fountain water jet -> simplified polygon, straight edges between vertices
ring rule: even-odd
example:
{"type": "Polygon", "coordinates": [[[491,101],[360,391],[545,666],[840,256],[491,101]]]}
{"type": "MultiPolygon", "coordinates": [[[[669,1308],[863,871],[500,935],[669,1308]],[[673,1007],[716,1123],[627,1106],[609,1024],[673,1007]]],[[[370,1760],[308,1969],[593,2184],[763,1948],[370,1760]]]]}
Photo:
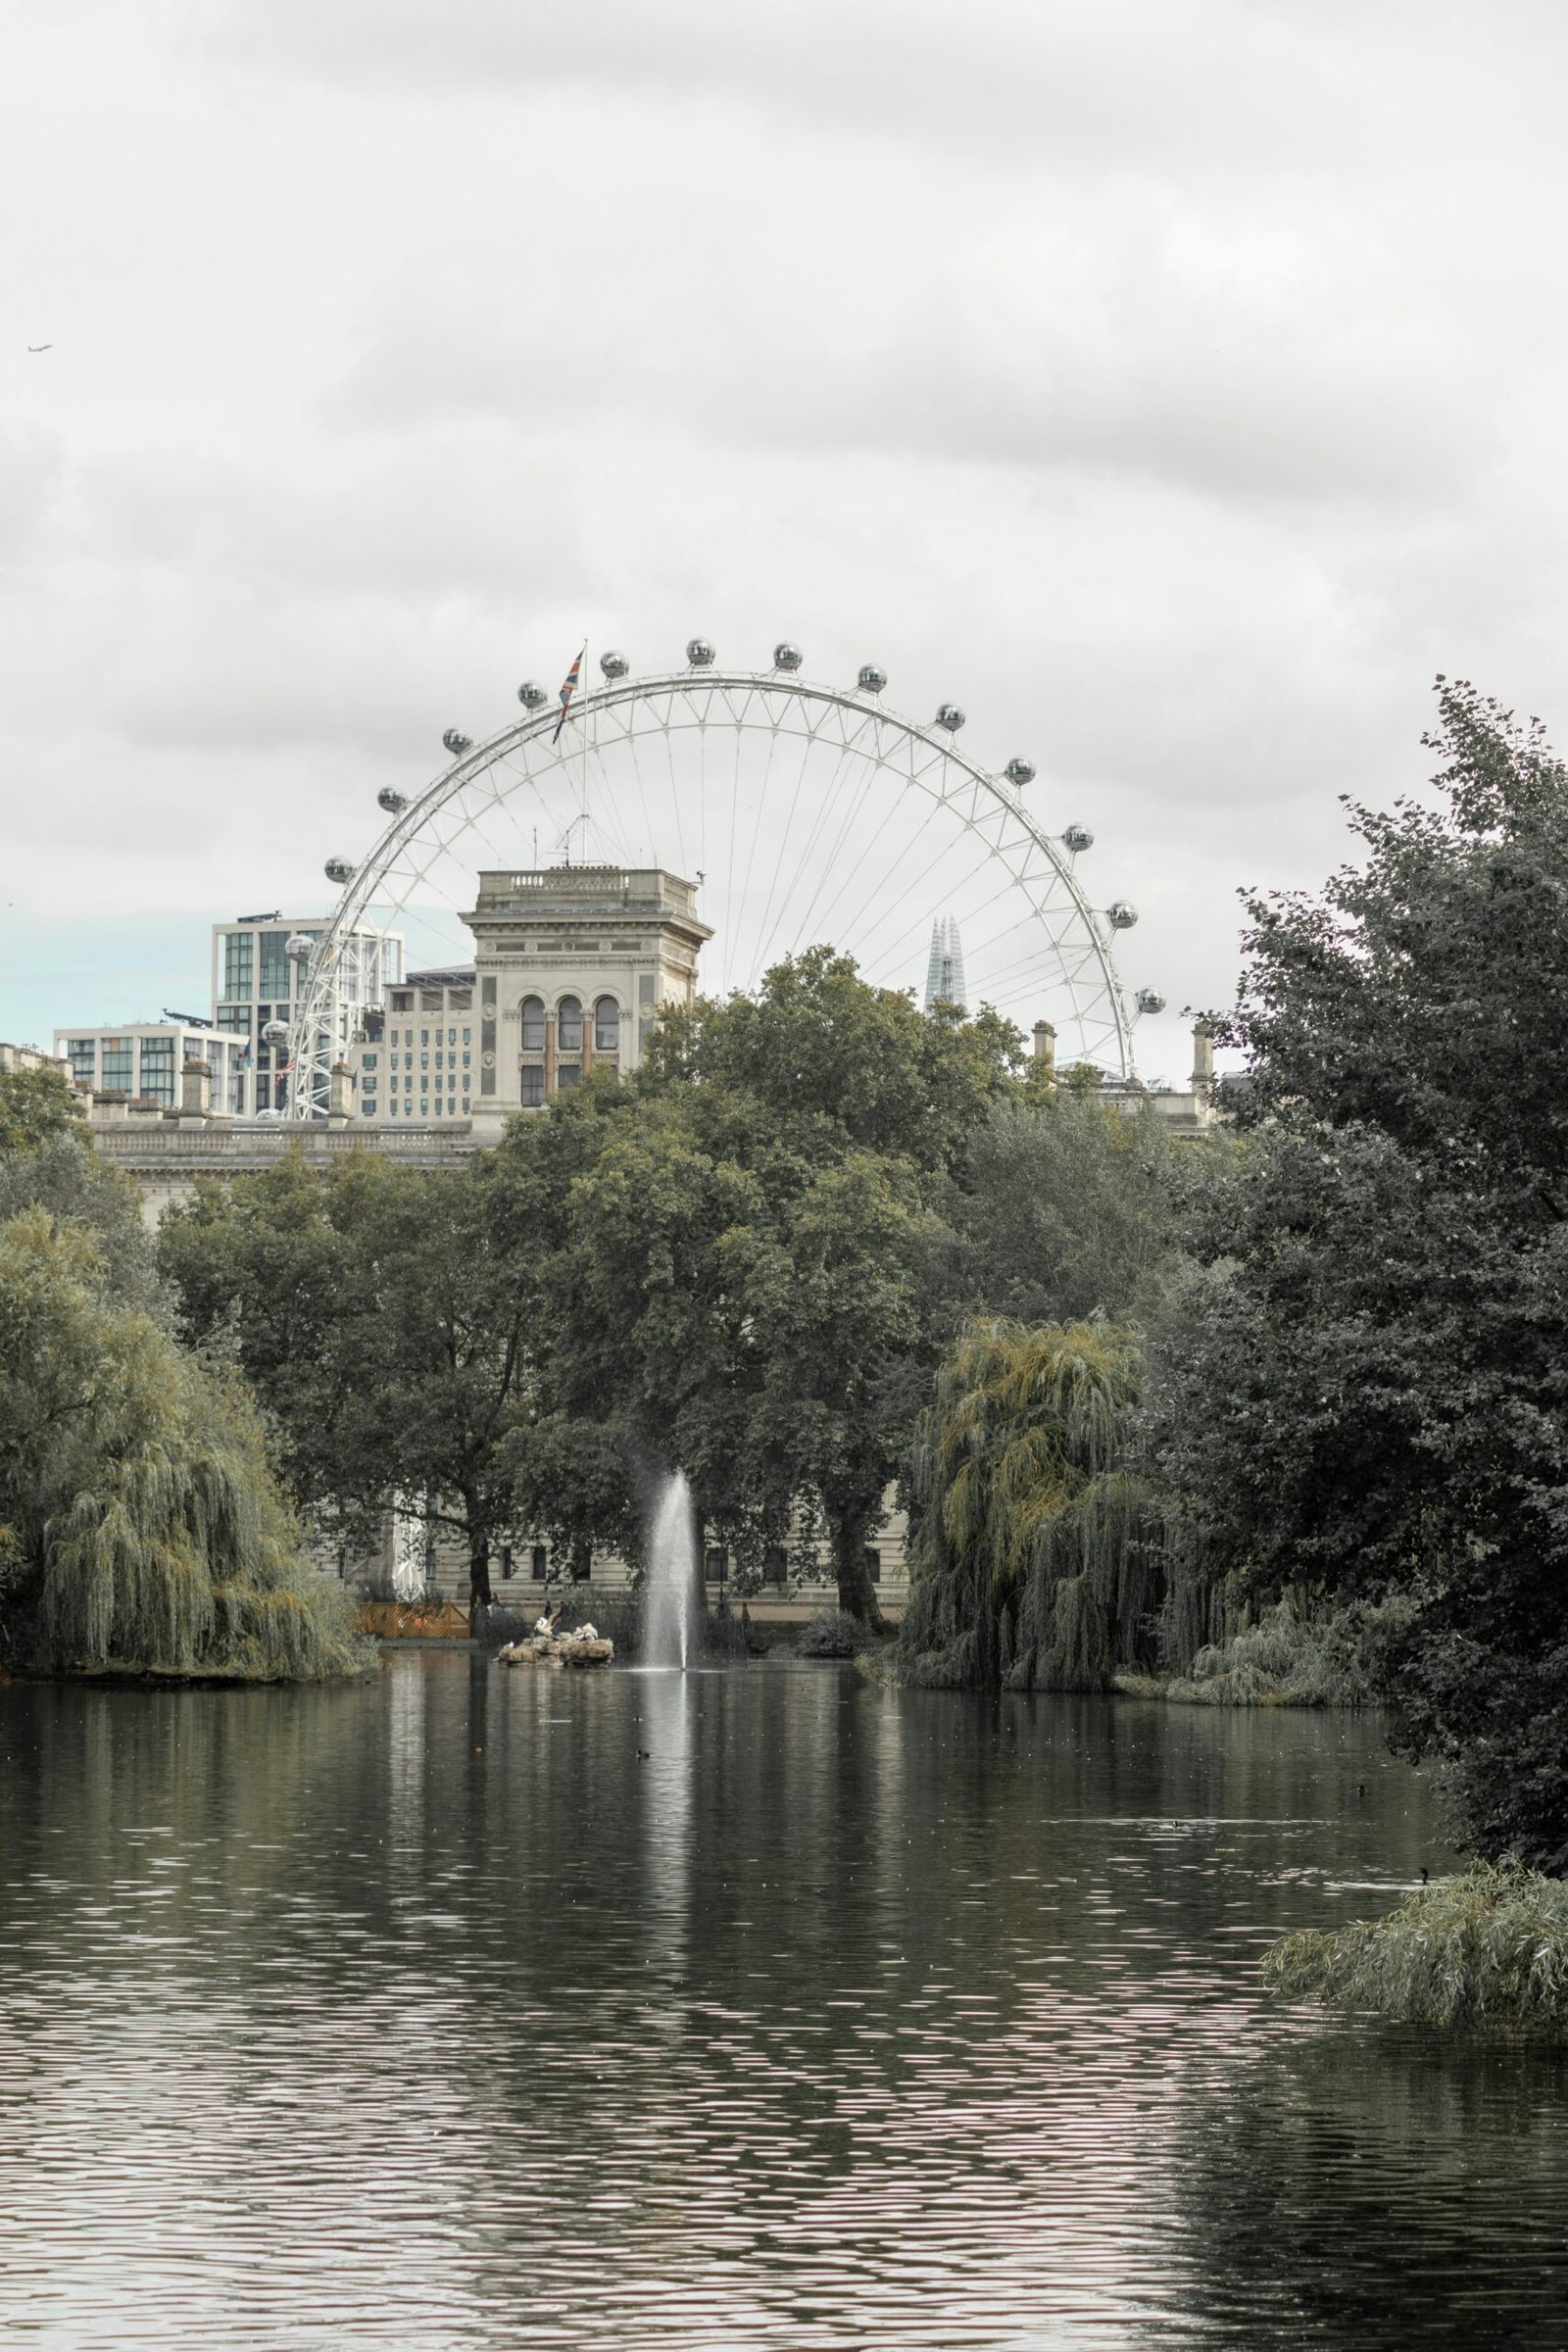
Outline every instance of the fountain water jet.
{"type": "Polygon", "coordinates": [[[684,1473],[676,1471],[662,1488],[652,1531],[645,1622],[644,1659],[649,1666],[688,1668],[697,1580],[697,1546],[690,1487],[684,1473]]]}

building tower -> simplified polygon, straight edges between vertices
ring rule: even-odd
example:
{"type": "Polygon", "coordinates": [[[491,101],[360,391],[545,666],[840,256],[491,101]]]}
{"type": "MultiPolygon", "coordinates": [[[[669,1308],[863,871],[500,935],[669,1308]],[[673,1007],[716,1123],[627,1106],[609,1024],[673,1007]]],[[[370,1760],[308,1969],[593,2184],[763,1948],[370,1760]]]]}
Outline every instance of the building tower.
{"type": "Polygon", "coordinates": [[[929,1012],[938,1001],[965,1006],[967,1002],[961,944],[957,922],[955,917],[948,915],[934,920],[924,999],[924,1010],[929,1012]]]}

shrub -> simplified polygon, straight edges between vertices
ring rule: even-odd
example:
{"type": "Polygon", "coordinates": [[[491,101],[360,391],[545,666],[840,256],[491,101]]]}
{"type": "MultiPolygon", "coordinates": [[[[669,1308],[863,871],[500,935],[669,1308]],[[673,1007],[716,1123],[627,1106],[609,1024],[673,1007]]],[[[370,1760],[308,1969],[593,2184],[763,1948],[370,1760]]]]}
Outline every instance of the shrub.
{"type": "Polygon", "coordinates": [[[1397,2022],[1458,2030],[1496,2031],[1568,2040],[1568,1884],[1505,1861],[1478,1866],[1413,1891],[1387,1917],[1331,1932],[1307,1931],[1285,1937],[1264,1958],[1265,1981],[1277,1991],[1343,2010],[1375,2012],[1397,2022]]]}
{"type": "Polygon", "coordinates": [[[1115,1686],[1128,1694],[1158,1697],[1174,1703],[1239,1706],[1359,1707],[1375,1704],[1370,1658],[1376,1642],[1408,1618],[1409,1604],[1399,1597],[1374,1607],[1313,1614],[1289,1595],[1224,1641],[1200,1647],[1187,1674],[1165,1677],[1118,1674],[1115,1686]]]}
{"type": "Polygon", "coordinates": [[[865,1629],[846,1613],[839,1611],[824,1611],[811,1618],[804,1629],[797,1646],[799,1655],[830,1659],[852,1659],[866,1638],[865,1629]]]}

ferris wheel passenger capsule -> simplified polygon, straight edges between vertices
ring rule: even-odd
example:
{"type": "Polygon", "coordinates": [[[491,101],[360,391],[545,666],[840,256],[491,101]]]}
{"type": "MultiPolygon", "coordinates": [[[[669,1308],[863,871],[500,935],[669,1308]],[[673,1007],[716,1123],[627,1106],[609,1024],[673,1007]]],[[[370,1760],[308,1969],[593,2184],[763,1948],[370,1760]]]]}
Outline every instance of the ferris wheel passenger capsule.
{"type": "Polygon", "coordinates": [[[1127,930],[1138,922],[1138,910],[1131,903],[1124,900],[1115,900],[1105,909],[1106,918],[1116,930],[1127,930]]]}
{"type": "Polygon", "coordinates": [[[1035,765],[1023,758],[1014,758],[1007,762],[1004,771],[1005,776],[1016,787],[1020,789],[1034,779],[1036,772],[1035,765]]]}
{"type": "Polygon", "coordinates": [[[310,935],[303,933],[293,933],[285,941],[285,956],[293,961],[309,961],[315,951],[316,942],[310,935]]]}
{"type": "Polygon", "coordinates": [[[517,690],[517,699],[528,710],[535,710],[545,706],[551,698],[544,686],[535,680],[529,679],[520,684],[517,690]]]}
{"type": "Polygon", "coordinates": [[[861,664],[858,674],[857,684],[859,690],[872,695],[880,694],[887,685],[887,671],[879,665],[872,663],[861,664]]]}
{"type": "Polygon", "coordinates": [[[1081,824],[1073,823],[1067,827],[1061,837],[1063,844],[1072,854],[1077,855],[1092,848],[1095,837],[1092,831],[1081,824]]]}
{"type": "Polygon", "coordinates": [[[1142,988],[1137,991],[1135,1001],[1138,1011],[1142,1014],[1157,1015],[1165,1009],[1166,1000],[1158,991],[1151,988],[1142,988]]]}
{"type": "Polygon", "coordinates": [[[286,1023],[275,1018],[268,1021],[262,1028],[261,1035],[263,1043],[272,1047],[286,1042],[288,1035],[288,1027],[286,1023]]]}
{"type": "Polygon", "coordinates": [[[377,794],[377,804],[383,810],[392,815],[401,814],[409,806],[408,797],[389,787],[382,787],[377,794]]]}
{"type": "Polygon", "coordinates": [[[630,666],[627,657],[617,650],[611,650],[601,655],[600,667],[607,680],[614,680],[627,675],[630,666]]]}
{"type": "Polygon", "coordinates": [[[323,870],[326,878],[335,884],[344,885],[353,879],[355,868],[352,862],[339,857],[331,857],[325,860],[323,870]]]}
{"type": "Polygon", "coordinates": [[[443,733],[442,742],[445,749],[456,758],[462,756],[471,749],[471,739],[457,728],[450,728],[443,733]]]}
{"type": "Polygon", "coordinates": [[[803,663],[804,656],[799,646],[789,641],[782,641],[774,647],[773,663],[775,669],[788,672],[798,671],[803,663]]]}
{"type": "Polygon", "coordinates": [[[700,637],[695,637],[687,643],[686,654],[691,667],[698,668],[712,666],[715,660],[715,650],[711,642],[700,637]]]}
{"type": "Polygon", "coordinates": [[[961,707],[952,703],[944,703],[939,708],[936,714],[936,723],[947,731],[956,732],[965,724],[965,713],[961,707]]]}

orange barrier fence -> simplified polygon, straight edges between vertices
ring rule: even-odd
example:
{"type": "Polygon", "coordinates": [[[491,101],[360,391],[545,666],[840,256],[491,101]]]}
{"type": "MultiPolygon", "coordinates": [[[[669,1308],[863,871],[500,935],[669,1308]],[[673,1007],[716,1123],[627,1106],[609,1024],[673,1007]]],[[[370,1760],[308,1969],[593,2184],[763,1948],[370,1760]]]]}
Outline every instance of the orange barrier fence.
{"type": "Polygon", "coordinates": [[[452,1601],[441,1603],[405,1603],[394,1601],[368,1601],[362,1604],[360,1615],[361,1631],[379,1638],[397,1640],[423,1639],[432,1640],[468,1638],[469,1630],[468,1612],[452,1601]]]}

